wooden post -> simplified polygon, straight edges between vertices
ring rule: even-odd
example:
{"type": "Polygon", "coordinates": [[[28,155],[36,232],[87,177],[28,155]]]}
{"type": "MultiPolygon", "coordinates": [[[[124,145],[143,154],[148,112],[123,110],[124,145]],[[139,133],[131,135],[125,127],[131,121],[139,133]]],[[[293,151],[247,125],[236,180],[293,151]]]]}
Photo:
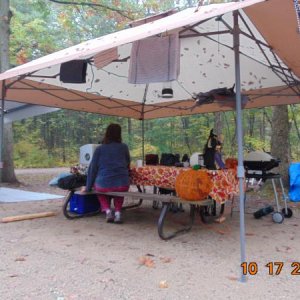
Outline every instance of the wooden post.
{"type": "Polygon", "coordinates": [[[37,218],[41,218],[46,217],[55,216],[55,213],[53,212],[41,212],[43,213],[38,213],[23,215],[14,216],[6,217],[2,218],[1,221],[3,223],[13,222],[17,221],[28,220],[37,218]]]}

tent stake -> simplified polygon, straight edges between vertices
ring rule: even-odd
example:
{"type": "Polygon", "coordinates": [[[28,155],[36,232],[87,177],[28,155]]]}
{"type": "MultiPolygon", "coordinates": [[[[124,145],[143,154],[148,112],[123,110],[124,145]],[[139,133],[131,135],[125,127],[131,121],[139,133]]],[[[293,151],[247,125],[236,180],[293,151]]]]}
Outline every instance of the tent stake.
{"type": "MultiPolygon", "coordinates": [[[[235,65],[236,97],[236,115],[237,113],[236,122],[237,137],[238,151],[238,165],[237,174],[239,181],[239,193],[240,215],[240,241],[241,263],[246,262],[245,251],[245,217],[244,213],[245,209],[244,204],[244,177],[243,154],[243,139],[242,116],[241,95],[241,91],[240,68],[239,45],[239,33],[238,14],[237,10],[233,12],[234,24],[233,36],[234,48],[235,65]]],[[[241,282],[246,282],[246,275],[242,272],[242,268],[240,268],[241,272],[241,282]]]]}

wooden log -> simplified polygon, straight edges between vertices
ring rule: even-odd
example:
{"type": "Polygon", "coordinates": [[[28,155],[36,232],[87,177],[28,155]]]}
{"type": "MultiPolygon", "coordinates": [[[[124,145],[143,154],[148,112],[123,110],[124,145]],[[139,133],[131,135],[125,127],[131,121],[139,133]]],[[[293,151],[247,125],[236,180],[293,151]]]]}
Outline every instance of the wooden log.
{"type": "Polygon", "coordinates": [[[55,213],[53,212],[42,212],[40,213],[36,213],[24,215],[13,216],[7,217],[2,218],[1,221],[3,223],[13,222],[17,221],[28,220],[37,218],[41,218],[46,217],[55,216],[55,213]]]}

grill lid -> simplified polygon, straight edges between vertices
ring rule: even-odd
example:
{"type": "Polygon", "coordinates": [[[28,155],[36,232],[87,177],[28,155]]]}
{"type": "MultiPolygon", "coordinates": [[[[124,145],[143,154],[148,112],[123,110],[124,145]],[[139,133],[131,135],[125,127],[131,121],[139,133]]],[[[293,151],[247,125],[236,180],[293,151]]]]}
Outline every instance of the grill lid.
{"type": "Polygon", "coordinates": [[[272,169],[279,166],[279,163],[280,161],[276,159],[272,159],[269,161],[249,161],[245,160],[244,162],[244,166],[246,169],[247,170],[259,170],[264,172],[272,169]]]}
{"type": "Polygon", "coordinates": [[[270,160],[275,159],[268,153],[263,151],[257,150],[255,151],[249,152],[245,157],[245,161],[272,161],[270,160]]]}

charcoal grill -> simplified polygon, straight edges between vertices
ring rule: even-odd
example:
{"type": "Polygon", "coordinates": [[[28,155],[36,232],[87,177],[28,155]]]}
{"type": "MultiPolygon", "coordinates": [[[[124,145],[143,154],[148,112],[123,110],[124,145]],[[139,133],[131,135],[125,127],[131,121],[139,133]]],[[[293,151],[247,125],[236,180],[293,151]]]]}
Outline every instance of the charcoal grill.
{"type": "Polygon", "coordinates": [[[245,160],[244,162],[246,182],[248,187],[249,183],[254,180],[257,180],[259,187],[262,182],[270,179],[272,181],[272,185],[276,203],[277,211],[273,213],[272,218],[275,223],[282,223],[285,217],[290,218],[292,215],[292,211],[287,205],[288,196],[285,192],[281,176],[279,173],[272,172],[272,168],[273,169],[279,166],[281,160],[273,158],[268,159],[270,160],[245,160]],[[279,204],[279,200],[277,191],[276,186],[276,179],[278,183],[279,182],[282,193],[284,203],[284,207],[282,210],[279,204]]]}
{"type": "Polygon", "coordinates": [[[260,180],[260,179],[264,181],[272,178],[276,175],[281,175],[270,172],[273,168],[275,168],[279,166],[280,160],[276,159],[272,159],[268,161],[254,161],[246,160],[244,161],[244,165],[246,172],[246,178],[254,178],[260,180]]]}

